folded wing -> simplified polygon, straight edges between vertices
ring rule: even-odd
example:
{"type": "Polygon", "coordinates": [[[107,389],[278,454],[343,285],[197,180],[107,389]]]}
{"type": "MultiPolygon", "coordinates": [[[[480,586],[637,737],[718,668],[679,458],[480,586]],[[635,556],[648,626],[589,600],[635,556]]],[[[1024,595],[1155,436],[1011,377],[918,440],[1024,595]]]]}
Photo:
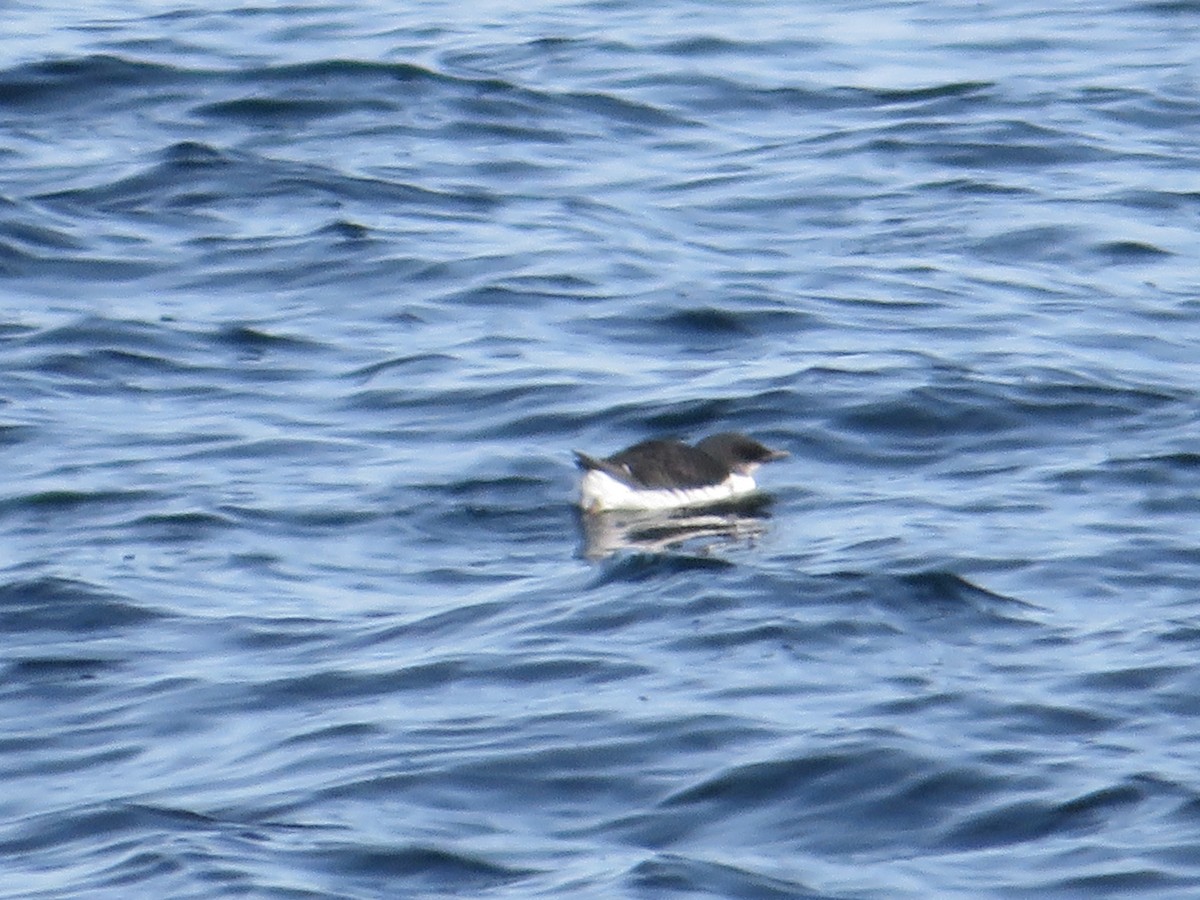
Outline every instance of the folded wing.
{"type": "Polygon", "coordinates": [[[652,440],[635,445],[607,459],[597,459],[576,451],[577,464],[584,470],[598,470],[633,488],[654,489],[670,489],[700,487],[721,483],[729,474],[728,468],[702,451],[678,441],[652,440]]]}

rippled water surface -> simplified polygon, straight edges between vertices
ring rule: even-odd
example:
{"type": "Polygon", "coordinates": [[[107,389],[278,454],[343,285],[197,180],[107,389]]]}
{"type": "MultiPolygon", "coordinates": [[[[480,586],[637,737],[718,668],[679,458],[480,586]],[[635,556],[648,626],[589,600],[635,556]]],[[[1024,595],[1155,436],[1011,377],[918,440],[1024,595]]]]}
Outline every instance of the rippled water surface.
{"type": "Polygon", "coordinates": [[[1200,5],[1191,2],[1015,3],[614,3],[7,4],[0,53],[0,726],[0,897],[707,897],[761,898],[1196,897],[1200,886],[1200,5]],[[733,429],[792,453],[764,471],[756,503],[671,519],[576,516],[570,449],[604,455],[646,437],[733,429]]]}

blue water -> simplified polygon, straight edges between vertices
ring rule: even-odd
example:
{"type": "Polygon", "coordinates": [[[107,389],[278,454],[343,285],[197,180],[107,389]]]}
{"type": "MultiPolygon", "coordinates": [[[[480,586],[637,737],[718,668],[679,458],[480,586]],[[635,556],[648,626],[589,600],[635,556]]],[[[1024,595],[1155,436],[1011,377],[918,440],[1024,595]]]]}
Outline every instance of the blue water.
{"type": "Polygon", "coordinates": [[[775,898],[1196,897],[1200,889],[1200,3],[963,2],[368,3],[190,7],[143,3],[5,4],[0,81],[0,898],[685,897],[775,898]],[[763,499],[692,520],[583,520],[572,510],[572,447],[603,455],[643,438],[732,429],[792,453],[762,472],[763,499]]]}

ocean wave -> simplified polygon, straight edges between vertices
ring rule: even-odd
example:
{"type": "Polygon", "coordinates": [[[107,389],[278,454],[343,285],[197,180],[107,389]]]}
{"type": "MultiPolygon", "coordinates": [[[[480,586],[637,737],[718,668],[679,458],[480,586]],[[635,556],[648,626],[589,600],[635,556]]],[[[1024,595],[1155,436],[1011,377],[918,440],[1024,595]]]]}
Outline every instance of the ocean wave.
{"type": "Polygon", "coordinates": [[[0,608],[5,610],[3,630],[15,635],[33,630],[45,630],[70,634],[84,634],[147,624],[163,615],[160,611],[85,582],[64,578],[46,576],[25,580],[8,581],[0,585],[0,608]]]}

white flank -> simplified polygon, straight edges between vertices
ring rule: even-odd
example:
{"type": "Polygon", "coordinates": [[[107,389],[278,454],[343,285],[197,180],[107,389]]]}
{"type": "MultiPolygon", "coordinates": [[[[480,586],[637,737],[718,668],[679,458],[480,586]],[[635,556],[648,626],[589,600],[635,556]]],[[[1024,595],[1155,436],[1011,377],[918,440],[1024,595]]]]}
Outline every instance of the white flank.
{"type": "Polygon", "coordinates": [[[611,510],[664,510],[715,503],[752,492],[757,488],[753,478],[747,475],[731,474],[720,484],[696,488],[672,489],[639,489],[630,487],[602,471],[593,469],[586,472],[580,482],[579,506],[590,513],[611,510]]]}

